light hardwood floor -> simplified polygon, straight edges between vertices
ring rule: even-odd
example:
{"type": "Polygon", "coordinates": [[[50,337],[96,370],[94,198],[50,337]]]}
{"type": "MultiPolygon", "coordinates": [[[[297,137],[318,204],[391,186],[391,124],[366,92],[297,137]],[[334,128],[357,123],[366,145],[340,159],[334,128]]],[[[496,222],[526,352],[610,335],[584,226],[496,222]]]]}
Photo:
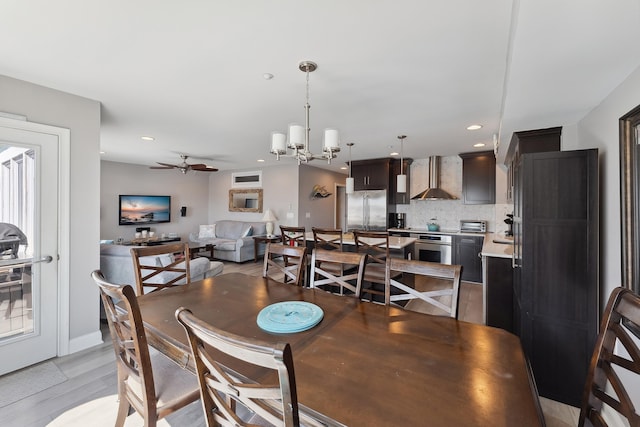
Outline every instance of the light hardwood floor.
{"type": "MultiPolygon", "coordinates": [[[[104,344],[81,352],[51,360],[67,378],[68,380],[39,392],[14,403],[0,408],[0,426],[6,427],[79,426],[113,426],[117,409],[115,359],[107,327],[102,325],[104,344]]],[[[482,324],[482,286],[478,284],[463,282],[461,287],[459,313],[459,318],[465,321],[482,324]]],[[[576,426],[578,409],[542,398],[541,400],[548,427],[576,426]]],[[[164,419],[159,425],[164,426],[205,426],[199,401],[164,419]]],[[[224,272],[240,272],[251,275],[261,275],[262,263],[249,262],[242,264],[225,262],[224,272]]],[[[141,418],[134,414],[128,417],[126,426],[142,425],[141,418]]],[[[0,386],[4,378],[0,377],[0,386]]]]}

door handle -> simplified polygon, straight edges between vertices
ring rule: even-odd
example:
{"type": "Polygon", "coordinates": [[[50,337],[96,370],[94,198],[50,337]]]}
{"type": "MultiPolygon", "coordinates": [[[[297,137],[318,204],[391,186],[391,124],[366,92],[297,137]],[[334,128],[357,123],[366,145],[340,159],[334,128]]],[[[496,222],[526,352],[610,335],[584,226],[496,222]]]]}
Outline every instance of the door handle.
{"type": "Polygon", "coordinates": [[[4,260],[0,261],[0,268],[18,268],[40,263],[49,263],[53,261],[53,256],[47,255],[37,259],[31,258],[16,259],[4,260]]]}

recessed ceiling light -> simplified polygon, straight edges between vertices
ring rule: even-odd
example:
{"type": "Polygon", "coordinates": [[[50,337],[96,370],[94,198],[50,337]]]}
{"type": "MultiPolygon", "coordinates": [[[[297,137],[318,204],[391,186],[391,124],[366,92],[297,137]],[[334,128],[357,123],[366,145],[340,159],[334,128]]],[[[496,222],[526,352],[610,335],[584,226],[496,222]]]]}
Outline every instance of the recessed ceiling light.
{"type": "Polygon", "coordinates": [[[474,124],[469,126],[465,129],[470,130],[477,130],[482,128],[482,125],[476,124],[474,124]]]}
{"type": "Polygon", "coordinates": [[[485,145],[485,143],[477,143],[472,146],[474,147],[484,147],[485,145]]]}
{"type": "Polygon", "coordinates": [[[265,160],[263,159],[258,159],[257,162],[265,162],[265,160]]]}
{"type": "Polygon", "coordinates": [[[397,156],[400,154],[397,152],[391,152],[390,155],[393,156],[397,156]]]}
{"type": "Polygon", "coordinates": [[[265,73],[264,72],[263,77],[265,80],[269,80],[273,79],[274,75],[270,73],[265,73]]]}
{"type": "Polygon", "coordinates": [[[342,170],[346,170],[349,168],[347,166],[343,166],[339,168],[342,170]]]}
{"type": "Polygon", "coordinates": [[[141,139],[147,141],[154,141],[155,139],[154,137],[150,136],[142,136],[141,139]]]}
{"type": "Polygon", "coordinates": [[[102,155],[106,154],[106,152],[104,151],[100,151],[99,154],[102,155]]]}

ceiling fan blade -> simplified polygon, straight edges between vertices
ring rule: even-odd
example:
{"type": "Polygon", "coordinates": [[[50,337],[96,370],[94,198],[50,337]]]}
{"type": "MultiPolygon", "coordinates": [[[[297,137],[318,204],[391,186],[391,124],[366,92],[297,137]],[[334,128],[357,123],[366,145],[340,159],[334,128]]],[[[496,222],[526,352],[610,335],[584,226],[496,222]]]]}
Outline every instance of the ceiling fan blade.
{"type": "Polygon", "coordinates": [[[175,167],[171,166],[151,166],[148,168],[153,169],[172,169],[175,167]]]}
{"type": "Polygon", "coordinates": [[[177,165],[171,164],[159,162],[155,162],[158,163],[160,165],[164,166],[168,168],[178,168],[181,166],[177,165]]]}
{"type": "Polygon", "coordinates": [[[214,172],[219,170],[217,168],[209,167],[205,165],[193,165],[192,164],[191,169],[195,171],[199,171],[214,172]]]}
{"type": "Polygon", "coordinates": [[[208,166],[205,164],[188,164],[188,167],[193,168],[191,169],[205,168],[208,166]]]}

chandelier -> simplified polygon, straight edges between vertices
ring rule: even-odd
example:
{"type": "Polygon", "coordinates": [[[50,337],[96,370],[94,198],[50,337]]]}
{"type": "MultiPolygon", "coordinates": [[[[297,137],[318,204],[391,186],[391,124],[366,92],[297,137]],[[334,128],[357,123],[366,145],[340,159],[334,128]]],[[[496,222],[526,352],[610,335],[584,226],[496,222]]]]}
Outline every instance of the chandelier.
{"type": "Polygon", "coordinates": [[[340,151],[339,140],[339,135],[337,129],[325,129],[322,154],[314,154],[310,151],[309,144],[310,127],[309,122],[309,113],[310,109],[309,98],[309,74],[317,69],[317,64],[310,61],[304,61],[299,64],[299,69],[306,73],[306,103],[304,107],[305,111],[305,127],[294,123],[289,126],[289,131],[288,136],[281,132],[272,132],[271,153],[275,155],[278,161],[282,157],[291,157],[297,159],[299,165],[303,162],[307,163],[311,160],[321,159],[326,160],[330,164],[332,159],[336,157],[336,153],[340,151]],[[287,151],[288,149],[292,151],[288,155],[287,151]]]}

